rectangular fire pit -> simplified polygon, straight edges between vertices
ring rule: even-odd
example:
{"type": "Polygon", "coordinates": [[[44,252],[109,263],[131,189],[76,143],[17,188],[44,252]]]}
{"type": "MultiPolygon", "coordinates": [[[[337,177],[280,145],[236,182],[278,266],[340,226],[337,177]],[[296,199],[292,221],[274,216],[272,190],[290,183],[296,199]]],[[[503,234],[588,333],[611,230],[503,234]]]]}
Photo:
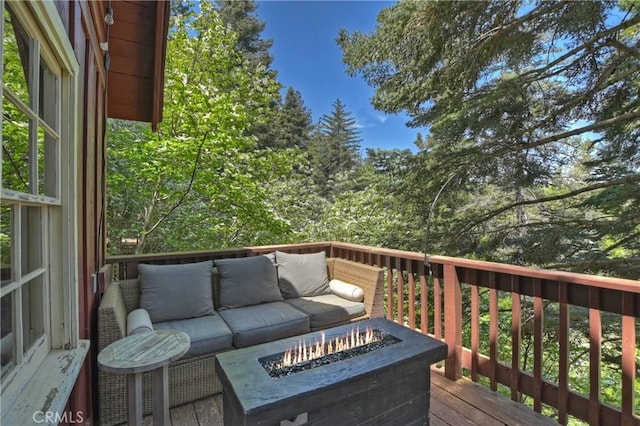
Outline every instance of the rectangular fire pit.
{"type": "Polygon", "coordinates": [[[374,425],[398,425],[429,424],[430,365],[446,358],[447,352],[446,344],[382,318],[369,320],[223,353],[216,356],[216,371],[223,386],[224,425],[279,425],[283,424],[374,425]],[[300,348],[302,342],[319,347],[318,342],[327,343],[338,337],[353,336],[356,329],[362,334],[369,328],[379,335],[386,336],[386,344],[376,345],[373,350],[354,355],[349,358],[323,364],[279,377],[272,377],[264,365],[293,348],[300,348]]]}

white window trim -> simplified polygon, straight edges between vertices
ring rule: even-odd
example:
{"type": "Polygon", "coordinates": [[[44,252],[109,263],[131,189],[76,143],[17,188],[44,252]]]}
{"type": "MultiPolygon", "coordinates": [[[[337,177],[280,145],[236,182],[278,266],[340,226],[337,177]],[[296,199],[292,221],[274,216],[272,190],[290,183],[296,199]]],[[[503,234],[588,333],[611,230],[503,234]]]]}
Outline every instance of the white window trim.
{"type": "MultiPolygon", "coordinates": [[[[46,63],[57,63],[63,69],[59,94],[64,106],[61,110],[59,127],[61,136],[60,145],[59,184],[61,209],[50,209],[49,222],[58,225],[48,227],[45,238],[61,242],[60,247],[53,247],[46,260],[49,265],[50,282],[49,297],[49,345],[52,350],[45,359],[60,356],[60,350],[76,353],[79,348],[84,356],[75,356],[76,362],[81,365],[88,350],[88,342],[79,340],[78,289],[78,208],[77,197],[80,142],[81,111],[79,105],[79,67],[72,45],[68,39],[64,25],[53,2],[32,2],[8,1],[16,15],[24,22],[36,22],[24,29],[48,47],[41,50],[46,63]]],[[[42,361],[29,363],[25,369],[11,373],[3,380],[2,393],[2,418],[17,409],[13,405],[16,397],[28,387],[31,377],[38,376],[40,364],[45,365],[42,361]]],[[[60,371],[61,379],[74,382],[79,369],[79,365],[73,377],[64,378],[64,372],[60,371]]],[[[14,370],[21,370],[20,365],[14,370]]],[[[67,394],[62,404],[66,403],[67,394]]],[[[0,125],[0,139],[2,134],[0,125]]]]}

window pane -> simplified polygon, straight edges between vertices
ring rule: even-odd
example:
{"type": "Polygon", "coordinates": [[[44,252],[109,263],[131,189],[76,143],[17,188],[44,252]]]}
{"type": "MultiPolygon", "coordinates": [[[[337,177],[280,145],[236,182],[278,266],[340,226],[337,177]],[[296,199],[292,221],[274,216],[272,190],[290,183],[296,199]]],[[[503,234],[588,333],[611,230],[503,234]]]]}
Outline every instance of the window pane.
{"type": "Polygon", "coordinates": [[[39,127],[37,140],[38,146],[38,194],[44,194],[45,190],[45,166],[44,168],[45,160],[45,134],[44,129],[39,127]]]}
{"type": "Polygon", "coordinates": [[[21,242],[22,246],[22,276],[23,276],[43,266],[42,257],[42,248],[43,242],[41,216],[42,218],[42,208],[38,207],[23,207],[21,212],[22,216],[22,238],[21,242]]]}
{"type": "Polygon", "coordinates": [[[10,206],[2,205],[0,208],[0,277],[1,285],[3,286],[11,282],[13,278],[12,261],[12,255],[13,243],[12,238],[13,232],[12,219],[11,214],[12,210],[10,206]]]}
{"type": "Polygon", "coordinates": [[[12,298],[12,294],[8,294],[1,298],[0,303],[0,315],[1,319],[0,326],[0,356],[2,375],[3,378],[6,373],[10,371],[15,363],[14,344],[12,298]]]}
{"type": "Polygon", "coordinates": [[[42,275],[22,286],[22,303],[23,347],[23,352],[27,352],[44,332],[44,300],[43,277],[42,275]]]}
{"type": "Polygon", "coordinates": [[[40,64],[39,114],[40,118],[44,120],[47,124],[55,130],[58,131],[58,122],[57,118],[58,110],[57,106],[58,90],[58,78],[53,74],[45,63],[41,59],[40,64]]]}
{"type": "Polygon", "coordinates": [[[38,170],[39,176],[39,194],[45,195],[54,198],[59,198],[58,186],[59,154],[59,142],[55,137],[51,135],[43,128],[38,128],[38,158],[39,166],[38,170]]]}
{"type": "Polygon", "coordinates": [[[27,35],[23,28],[13,14],[9,4],[5,2],[4,15],[4,19],[5,31],[3,39],[3,76],[5,85],[19,98],[27,105],[30,105],[29,98],[28,76],[29,64],[29,40],[27,35]]]}
{"type": "Polygon", "coordinates": [[[2,171],[2,184],[4,188],[22,192],[29,193],[29,118],[12,103],[3,97],[3,121],[2,138],[3,148],[2,171]]]}
{"type": "MultiPolygon", "coordinates": [[[[59,198],[57,177],[59,150],[59,144],[58,135],[41,127],[38,131],[39,154],[38,158],[39,182],[39,194],[43,194],[53,198],[59,198]]],[[[58,77],[53,74],[45,63],[41,60],[40,65],[40,89],[39,110],[40,118],[44,120],[51,129],[58,131],[58,127],[59,101],[58,97],[59,81],[58,77]]]]}

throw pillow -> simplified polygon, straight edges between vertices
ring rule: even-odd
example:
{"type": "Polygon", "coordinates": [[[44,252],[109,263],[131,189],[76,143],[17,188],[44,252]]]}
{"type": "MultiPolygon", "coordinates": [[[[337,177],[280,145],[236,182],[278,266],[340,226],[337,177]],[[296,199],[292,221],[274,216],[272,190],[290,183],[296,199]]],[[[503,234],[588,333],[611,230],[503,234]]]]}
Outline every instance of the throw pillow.
{"type": "Polygon", "coordinates": [[[193,318],[214,313],[213,304],[211,278],[213,264],[212,260],[203,262],[174,265],[156,265],[142,264],[138,265],[141,286],[140,307],[146,309],[149,313],[150,318],[153,323],[170,320],[193,318]]]}
{"type": "Polygon", "coordinates": [[[265,255],[242,258],[219,259],[215,261],[218,271],[220,291],[220,309],[229,309],[283,300],[278,287],[276,271],[272,257],[265,255]]]}
{"type": "Polygon", "coordinates": [[[139,333],[153,331],[153,327],[148,311],[142,308],[140,308],[132,311],[128,314],[127,319],[127,335],[137,334],[139,333]]]}
{"type": "Polygon", "coordinates": [[[285,299],[291,298],[315,296],[326,294],[330,294],[325,252],[312,253],[308,254],[291,254],[277,251],[275,256],[278,270],[278,283],[282,294],[285,299]]]}
{"type": "Polygon", "coordinates": [[[364,299],[364,294],[363,290],[359,287],[355,285],[344,282],[336,279],[332,279],[329,284],[331,293],[345,299],[356,302],[362,302],[364,299]]]}

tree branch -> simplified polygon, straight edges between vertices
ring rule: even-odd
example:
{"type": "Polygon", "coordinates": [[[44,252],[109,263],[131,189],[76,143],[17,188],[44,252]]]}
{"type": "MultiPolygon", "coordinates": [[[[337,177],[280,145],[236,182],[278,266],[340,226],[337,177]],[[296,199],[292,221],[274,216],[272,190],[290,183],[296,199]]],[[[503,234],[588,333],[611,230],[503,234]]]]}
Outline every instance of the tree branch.
{"type": "Polygon", "coordinates": [[[509,33],[513,29],[530,20],[533,20],[549,13],[570,3],[570,1],[562,1],[551,5],[549,8],[540,10],[536,8],[532,9],[529,13],[505,25],[491,29],[480,35],[472,44],[482,43],[486,40],[498,37],[501,37],[505,34],[509,33]]]}
{"type": "Polygon", "coordinates": [[[626,54],[631,57],[635,57],[636,59],[640,59],[640,52],[637,50],[622,43],[615,39],[609,39],[611,40],[607,40],[607,44],[611,45],[614,47],[618,50],[626,54]]]}
{"type": "Polygon", "coordinates": [[[474,221],[465,227],[463,229],[458,235],[462,235],[468,232],[473,228],[497,216],[518,206],[538,204],[570,198],[580,194],[608,187],[633,183],[640,182],[640,176],[636,175],[588,186],[564,193],[564,194],[530,200],[524,200],[512,203],[506,206],[504,206],[485,215],[479,219],[474,221]]]}
{"type": "Polygon", "coordinates": [[[13,158],[10,151],[3,144],[2,148],[5,155],[11,164],[16,173],[18,178],[24,186],[26,191],[30,190],[29,189],[29,185],[23,177],[18,165],[17,164],[13,158]]]}
{"type": "Polygon", "coordinates": [[[189,193],[190,193],[194,183],[204,144],[208,136],[209,132],[208,131],[203,134],[202,140],[198,148],[198,150],[193,166],[191,173],[189,183],[186,189],[182,194],[180,198],[163,216],[159,218],[156,222],[149,230],[145,232],[145,236],[155,231],[161,223],[165,221],[177,208],[181,206],[189,193]]]}
{"type": "Polygon", "coordinates": [[[620,240],[603,250],[599,255],[603,255],[610,252],[615,249],[627,243],[628,242],[640,237],[640,231],[638,231],[620,240]]]}
{"type": "Polygon", "coordinates": [[[629,113],[620,115],[612,118],[599,121],[586,126],[540,139],[537,141],[523,144],[519,144],[515,146],[502,148],[495,151],[483,153],[484,155],[492,157],[500,155],[509,152],[517,151],[534,148],[584,133],[598,130],[610,126],[638,119],[640,119],[640,111],[634,111],[629,113]]]}
{"type": "Polygon", "coordinates": [[[543,67],[531,70],[520,75],[518,78],[523,78],[530,75],[536,75],[538,76],[574,55],[592,45],[603,38],[640,23],[640,15],[628,21],[620,23],[620,24],[606,30],[595,35],[588,40],[549,63],[543,67]]]}

